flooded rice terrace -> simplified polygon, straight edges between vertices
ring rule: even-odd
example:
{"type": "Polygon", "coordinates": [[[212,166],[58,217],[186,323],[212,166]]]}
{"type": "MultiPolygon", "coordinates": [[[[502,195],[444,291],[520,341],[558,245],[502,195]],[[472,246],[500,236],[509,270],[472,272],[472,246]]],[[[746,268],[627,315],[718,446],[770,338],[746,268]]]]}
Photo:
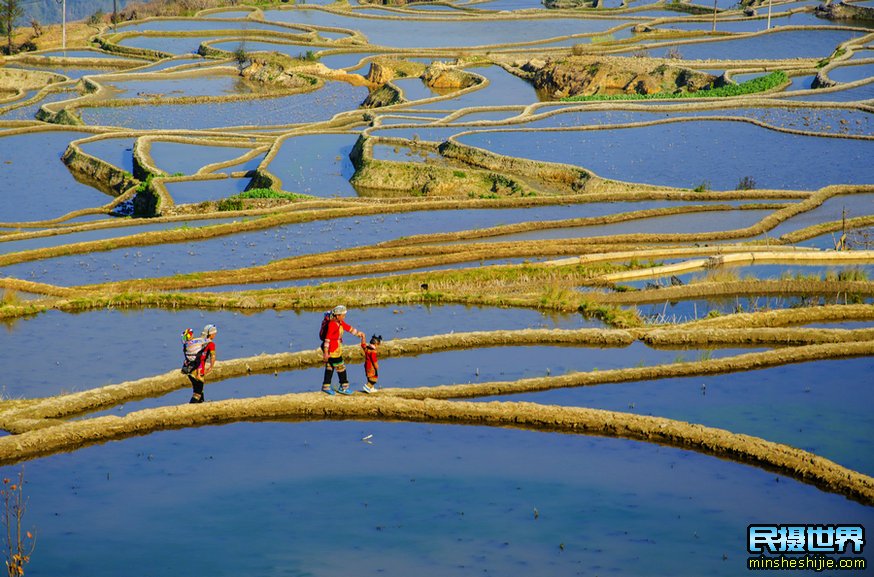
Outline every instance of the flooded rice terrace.
{"type": "MultiPolygon", "coordinates": [[[[280,575],[737,575],[781,560],[786,551],[750,552],[749,525],[874,526],[874,421],[869,383],[874,364],[874,14],[870,3],[719,1],[713,4],[582,0],[229,4],[211,0],[209,9],[183,17],[158,4],[123,10],[119,27],[95,14],[90,41],[71,40],[65,48],[35,36],[36,50],[1,57],[0,70],[0,457],[6,492],[28,499],[21,526],[28,575],[120,575],[135,562],[146,574],[235,574],[280,575]],[[182,372],[181,332],[215,324],[215,362],[204,360],[203,394],[182,372]],[[326,372],[319,326],[337,304],[348,308],[342,354],[347,373],[326,372]],[[361,340],[380,335],[377,390],[369,395],[361,340]],[[325,377],[349,379],[351,395],[323,394],[325,377]]],[[[830,550],[825,558],[871,575],[864,553],[830,550]]],[[[787,560],[814,551],[806,541],[787,560]]]]}

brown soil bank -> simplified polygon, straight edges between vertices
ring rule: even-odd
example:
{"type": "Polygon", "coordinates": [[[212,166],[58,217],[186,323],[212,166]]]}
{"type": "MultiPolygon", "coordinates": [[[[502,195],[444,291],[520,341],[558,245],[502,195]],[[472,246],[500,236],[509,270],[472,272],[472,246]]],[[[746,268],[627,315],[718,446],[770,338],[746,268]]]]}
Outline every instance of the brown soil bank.
{"type": "Polygon", "coordinates": [[[865,6],[850,5],[840,1],[838,2],[826,2],[816,7],[814,14],[819,17],[834,20],[853,20],[874,21],[874,8],[865,6]]]}
{"type": "Polygon", "coordinates": [[[121,417],[111,416],[69,423],[0,439],[0,464],[10,464],[57,452],[71,450],[111,440],[194,426],[213,425],[244,421],[308,420],[340,420],[349,419],[467,424],[485,426],[497,426],[634,439],[677,447],[751,464],[779,473],[868,505],[874,505],[874,479],[802,450],[725,430],[656,417],[634,415],[594,409],[547,406],[531,403],[494,402],[484,403],[431,400],[411,400],[382,395],[377,398],[362,395],[346,398],[327,397],[318,392],[216,402],[203,405],[185,405],[143,410],[121,417]]]}
{"type": "Polygon", "coordinates": [[[652,59],[623,58],[600,56],[572,56],[559,60],[533,60],[523,63],[514,63],[518,70],[534,84],[535,88],[553,98],[576,96],[623,94],[643,94],[692,92],[722,84],[719,77],[652,59]]]}

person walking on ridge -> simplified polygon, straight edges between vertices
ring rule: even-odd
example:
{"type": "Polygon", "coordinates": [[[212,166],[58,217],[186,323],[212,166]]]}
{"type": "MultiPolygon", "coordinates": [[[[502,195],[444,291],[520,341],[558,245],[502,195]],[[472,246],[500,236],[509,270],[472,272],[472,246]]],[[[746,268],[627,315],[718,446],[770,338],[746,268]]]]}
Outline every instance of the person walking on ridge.
{"type": "Polygon", "coordinates": [[[361,345],[364,351],[365,362],[364,364],[367,381],[363,386],[364,393],[372,393],[377,390],[378,372],[378,350],[382,340],[382,335],[373,335],[370,340],[369,344],[365,344],[362,338],[361,345]]]}
{"type": "Polygon", "coordinates": [[[191,383],[193,392],[189,404],[204,403],[204,395],[203,390],[204,386],[205,376],[211,372],[215,364],[216,356],[216,346],[214,341],[217,331],[217,327],[212,324],[207,324],[203,329],[200,340],[204,341],[202,347],[196,356],[188,376],[191,383]]]}
{"type": "Polygon", "coordinates": [[[349,386],[347,373],[342,353],[342,339],[344,331],[360,338],[363,345],[365,339],[365,335],[345,322],[345,317],[348,309],[343,305],[337,305],[325,316],[320,334],[323,340],[321,346],[325,367],[322,389],[321,391],[332,396],[335,392],[331,385],[334,371],[338,373],[339,386],[335,391],[341,394],[350,395],[352,391],[349,386]]]}

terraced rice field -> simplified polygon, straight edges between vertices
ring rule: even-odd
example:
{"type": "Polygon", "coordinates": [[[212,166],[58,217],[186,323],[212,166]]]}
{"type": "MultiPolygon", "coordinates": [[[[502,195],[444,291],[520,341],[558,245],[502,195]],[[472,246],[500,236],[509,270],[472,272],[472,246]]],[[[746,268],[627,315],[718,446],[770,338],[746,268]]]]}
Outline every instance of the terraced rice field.
{"type": "MultiPolygon", "coordinates": [[[[44,575],[186,574],[195,575],[742,575],[748,571],[747,527],[759,524],[874,525],[874,423],[870,375],[874,369],[874,57],[870,22],[819,18],[810,2],[754,4],[754,15],[729,0],[703,5],[643,1],[571,2],[548,7],[528,0],[459,1],[386,6],[349,2],[232,6],[193,15],[132,21],[100,32],[89,45],[6,57],[0,66],[0,417],[3,477],[26,476],[27,526],[38,538],[26,571],[44,575]],[[568,61],[595,75],[601,59],[621,66],[706,72],[714,79],[695,93],[637,92],[633,84],[566,101],[533,70],[568,61]],[[363,351],[348,333],[344,348],[354,395],[324,395],[318,329],[323,313],[338,304],[349,306],[348,323],[369,335],[383,335],[378,393],[364,394],[363,351]],[[216,324],[218,361],[206,380],[205,403],[188,404],[190,383],[179,371],[181,331],[216,324]]],[[[847,551],[834,560],[857,562],[862,555],[847,551]]]]}

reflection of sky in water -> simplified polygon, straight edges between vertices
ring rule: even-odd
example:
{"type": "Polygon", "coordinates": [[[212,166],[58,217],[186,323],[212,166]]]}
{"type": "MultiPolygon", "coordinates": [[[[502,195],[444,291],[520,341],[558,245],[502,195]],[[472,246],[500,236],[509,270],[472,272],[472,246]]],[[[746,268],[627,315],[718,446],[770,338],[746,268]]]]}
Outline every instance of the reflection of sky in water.
{"type": "Polygon", "coordinates": [[[166,141],[156,140],[151,143],[149,152],[154,162],[155,166],[165,173],[172,175],[178,173],[187,175],[196,173],[199,169],[214,163],[228,161],[250,152],[249,148],[217,146],[198,145],[166,141]]]}
{"type": "Polygon", "coordinates": [[[123,91],[115,97],[124,99],[145,97],[146,98],[157,96],[163,99],[172,98],[208,96],[220,96],[253,93],[252,85],[245,82],[237,73],[224,70],[203,74],[189,75],[160,79],[138,80],[107,80],[102,83],[123,91]]]}
{"type": "Polygon", "coordinates": [[[16,108],[4,114],[0,115],[0,119],[5,120],[33,120],[42,105],[54,102],[58,102],[73,99],[80,95],[74,91],[51,93],[34,103],[16,108]]]}
{"type": "Polygon", "coordinates": [[[874,165],[867,161],[874,150],[873,142],[833,138],[792,135],[766,129],[743,122],[717,121],[677,122],[646,127],[606,130],[527,133],[499,132],[473,134],[459,137],[459,142],[484,148],[500,154],[584,166],[602,177],[664,185],[694,187],[706,180],[713,189],[733,189],[744,175],[753,177],[759,188],[812,190],[831,184],[874,183],[874,165]],[[830,163],[820,162],[827,155],[830,163]]]}
{"type": "Polygon", "coordinates": [[[482,10],[490,10],[497,11],[506,10],[510,11],[526,9],[544,9],[545,7],[540,0],[491,0],[484,2],[474,2],[476,3],[466,2],[458,4],[467,8],[474,8],[482,10]]]}
{"type": "Polygon", "coordinates": [[[338,113],[355,108],[366,97],[367,88],[355,87],[343,82],[328,81],[323,88],[308,93],[272,98],[265,98],[243,101],[202,104],[91,108],[80,109],[81,118],[88,124],[124,126],[143,129],[176,128],[205,129],[232,125],[236,126],[274,124],[291,124],[326,120],[338,113]]]}
{"type": "Polygon", "coordinates": [[[712,59],[721,60],[755,59],[766,57],[770,59],[811,58],[829,56],[839,44],[851,38],[857,37],[863,33],[838,30],[800,30],[778,31],[755,37],[688,44],[666,44],[647,49],[651,57],[662,57],[672,50],[678,50],[684,60],[712,59]]]}
{"type": "Polygon", "coordinates": [[[348,181],[355,172],[348,155],[358,138],[358,134],[323,134],[319,135],[303,135],[286,139],[267,169],[282,180],[282,188],[287,191],[323,197],[340,196],[353,196],[357,194],[348,181]]]}
{"type": "Polygon", "coordinates": [[[413,140],[421,140],[438,142],[442,142],[451,136],[467,129],[466,127],[451,126],[449,127],[436,127],[420,126],[422,127],[407,128],[382,128],[371,131],[372,136],[399,138],[403,138],[413,140]]]}
{"type": "MultiPolygon", "coordinates": [[[[555,377],[566,373],[634,367],[642,363],[649,365],[672,364],[680,353],[692,359],[707,355],[713,358],[730,356],[751,351],[754,349],[727,349],[710,352],[695,350],[658,350],[649,348],[638,341],[626,347],[604,348],[591,347],[535,346],[480,347],[476,349],[435,352],[408,357],[382,357],[380,364],[386,368],[380,375],[380,386],[386,388],[405,388],[504,381],[547,376],[547,371],[555,377]],[[526,363],[507,363],[512,358],[525,358],[526,363]],[[410,375],[417,375],[416,379],[410,379],[410,375]]],[[[319,387],[308,378],[320,368],[285,371],[276,376],[250,376],[209,383],[208,398],[212,401],[236,398],[312,391],[319,387]]],[[[180,404],[180,393],[175,391],[164,396],[125,404],[123,411],[127,413],[145,408],[180,404]]],[[[360,384],[363,380],[363,369],[359,363],[350,364],[350,380],[354,390],[360,390],[360,384]]],[[[109,409],[106,414],[118,413],[119,409],[109,409]]]]}
{"type": "Polygon", "coordinates": [[[528,104],[539,100],[533,85],[497,66],[475,67],[466,69],[489,79],[488,85],[462,95],[415,107],[418,110],[430,110],[457,109],[478,106],[495,106],[521,104],[528,104]]]}
{"type": "Polygon", "coordinates": [[[329,68],[334,69],[349,68],[358,65],[363,58],[376,54],[370,50],[366,52],[352,52],[329,55],[319,58],[320,62],[329,68]]]}
{"type": "Polygon", "coordinates": [[[403,162],[416,162],[418,163],[425,162],[427,158],[430,161],[443,162],[442,157],[436,152],[424,150],[418,150],[413,151],[411,148],[392,145],[382,145],[378,144],[373,146],[372,154],[374,159],[381,160],[387,160],[403,162]]]}
{"type": "Polygon", "coordinates": [[[474,112],[463,114],[451,122],[455,123],[463,123],[481,121],[489,121],[504,120],[518,115],[523,110],[521,107],[512,110],[498,111],[492,111],[474,112]]]}
{"type": "Polygon", "coordinates": [[[397,78],[392,80],[393,84],[402,90],[404,98],[408,100],[420,100],[439,96],[439,94],[433,91],[419,78],[397,78]]]}
{"type": "Polygon", "coordinates": [[[228,11],[214,12],[208,15],[209,18],[220,19],[230,19],[247,18],[254,11],[244,10],[230,10],[228,11]]]}
{"type": "Polygon", "coordinates": [[[753,210],[727,212],[723,211],[683,214],[634,220],[612,224],[542,230],[485,238],[482,242],[501,242],[531,240],[575,238],[583,238],[629,234],[655,234],[669,232],[673,234],[700,233],[735,230],[751,226],[772,212],[771,211],[753,210]]]}
{"type": "MultiPolygon", "coordinates": [[[[716,117],[723,116],[753,119],[778,128],[800,129],[827,134],[847,134],[869,135],[873,133],[872,125],[874,118],[871,114],[863,111],[847,109],[804,108],[800,107],[718,108],[703,110],[683,110],[681,105],[672,105],[671,109],[666,111],[608,110],[599,111],[593,110],[569,111],[519,125],[526,128],[564,127],[618,124],[673,118],[702,117],[716,117]]],[[[633,106],[637,103],[628,103],[633,106]]]]}
{"type": "Polygon", "coordinates": [[[833,80],[839,82],[852,82],[860,80],[874,78],[874,63],[868,64],[848,66],[841,66],[831,69],[827,73],[828,77],[833,80]]]}
{"type": "Polygon", "coordinates": [[[133,161],[132,148],[135,140],[131,138],[107,138],[100,140],[79,144],[80,149],[84,152],[111,164],[130,173],[133,173],[133,161]]]}
{"type": "Polygon", "coordinates": [[[660,203],[598,203],[594,205],[559,206],[513,209],[443,210],[341,218],[328,221],[284,225],[269,229],[231,235],[203,241],[127,248],[21,263],[0,268],[0,275],[63,285],[81,284],[133,278],[161,276],[207,270],[228,269],[265,264],[286,257],[367,245],[411,235],[467,230],[517,222],[565,219],[654,207],[660,203]]]}
{"type": "Polygon", "coordinates": [[[111,201],[111,197],[91,187],[77,181],[60,159],[70,140],[87,137],[89,133],[56,131],[31,133],[0,137],[0,210],[0,222],[34,221],[54,218],[78,209],[100,207],[111,201]],[[40,159],[38,170],[34,170],[34,159],[40,159]],[[25,189],[21,183],[26,183],[25,189]]]}
{"type": "Polygon", "coordinates": [[[46,72],[58,74],[65,76],[71,79],[79,79],[85,75],[93,76],[110,73],[118,72],[119,70],[115,68],[88,68],[68,67],[54,66],[56,67],[44,66],[23,66],[9,65],[5,68],[16,68],[46,72]]]}
{"type": "MultiPolygon", "coordinates": [[[[233,221],[229,218],[221,219],[163,222],[155,223],[148,219],[126,220],[119,221],[111,217],[104,216],[104,220],[112,220],[121,225],[122,223],[129,226],[119,226],[111,228],[69,233],[23,240],[0,242],[0,253],[7,253],[88,241],[122,237],[143,232],[178,229],[184,227],[193,227],[204,226],[233,221]]],[[[90,219],[80,218],[71,220],[75,223],[89,222],[97,219],[90,219]]]]}
{"type": "Polygon", "coordinates": [[[815,75],[803,75],[799,76],[794,76],[790,77],[791,84],[783,90],[786,92],[800,90],[806,90],[810,89],[815,78],[815,75]]]}
{"type": "MultiPolygon", "coordinates": [[[[874,370],[874,358],[858,358],[792,364],[761,370],[736,373],[583,387],[506,397],[507,400],[588,407],[648,415],[652,414],[758,436],[811,451],[869,475],[874,473],[874,455],[867,447],[874,430],[869,408],[874,401],[871,390],[859,376],[869,374],[874,370]]],[[[688,360],[694,360],[695,356],[682,351],[674,351],[688,360]]]]}
{"type": "Polygon", "coordinates": [[[791,309],[807,306],[815,306],[854,303],[863,303],[872,304],[874,300],[870,297],[858,300],[851,297],[846,299],[844,294],[824,296],[781,296],[739,295],[720,298],[683,300],[679,301],[664,301],[656,303],[635,305],[642,315],[654,323],[680,323],[698,319],[706,318],[711,311],[715,311],[722,315],[744,312],[749,312],[791,309]]]}
{"type": "Polygon", "coordinates": [[[136,72],[156,72],[179,66],[183,66],[198,63],[205,63],[206,60],[197,56],[186,56],[182,57],[167,58],[159,61],[150,66],[140,68],[136,69],[136,72]]]}
{"type": "Polygon", "coordinates": [[[566,35],[601,32],[619,24],[619,21],[564,18],[509,20],[459,21],[421,20],[390,20],[375,18],[359,18],[329,13],[324,11],[303,9],[299,10],[265,10],[265,20],[316,25],[359,30],[366,36],[371,44],[379,46],[410,48],[414,47],[425,48],[492,45],[505,43],[510,39],[515,42],[526,42],[557,37],[566,35]]]}
{"type": "Polygon", "coordinates": [[[201,18],[193,18],[191,19],[169,19],[145,20],[132,24],[119,27],[119,31],[124,33],[148,31],[182,32],[195,31],[237,31],[244,32],[249,31],[266,30],[291,34],[303,34],[308,30],[284,26],[279,24],[254,20],[230,21],[221,20],[213,21],[201,18]]]}
{"type": "Polygon", "coordinates": [[[678,278],[685,284],[692,282],[707,281],[712,279],[716,282],[729,277],[722,276],[726,274],[739,280],[753,278],[757,279],[772,280],[815,277],[824,279],[845,272],[861,271],[870,278],[874,278],[874,265],[864,264],[837,264],[833,265],[811,264],[757,264],[753,265],[725,265],[706,270],[698,269],[693,271],[656,274],[657,269],[653,269],[653,275],[646,278],[622,281],[616,283],[641,289],[645,288],[648,282],[662,286],[670,286],[672,277],[678,278]]]}
{"type": "Polygon", "coordinates": [[[117,43],[122,46],[159,51],[163,53],[178,55],[196,53],[201,43],[207,42],[215,39],[215,36],[181,37],[162,37],[140,36],[135,36],[122,39],[117,43]]]}
{"type": "Polygon", "coordinates": [[[54,50],[31,55],[31,57],[73,58],[102,59],[119,59],[132,58],[125,55],[118,55],[101,51],[81,50],[69,50],[65,51],[61,50],[54,50]]]}
{"type": "Polygon", "coordinates": [[[798,100],[809,101],[834,102],[842,102],[868,100],[874,98],[874,81],[859,86],[842,90],[834,90],[826,92],[816,92],[812,94],[799,96],[790,97],[798,100]]]}
{"type": "Polygon", "coordinates": [[[302,574],[340,575],[349,573],[456,577],[469,574],[532,575],[532,567],[549,567],[550,574],[595,573],[608,566],[618,575],[735,576],[738,561],[723,562],[722,555],[746,556],[743,527],[750,523],[773,523],[790,509],[799,523],[822,523],[823,517],[859,524],[870,522],[870,509],[807,485],[755,468],[691,452],[634,441],[482,427],[352,421],[320,423],[246,423],[162,432],[39,459],[27,464],[28,492],[40,508],[29,510],[30,520],[40,528],[43,556],[35,555],[28,568],[39,574],[65,574],[70,564],[69,551],[93,551],[102,561],[91,573],[97,577],[122,574],[132,566],[158,573],[168,566],[182,574],[234,575],[242,557],[250,574],[267,575],[284,566],[302,574]],[[191,535],[197,535],[198,555],[192,555],[191,535]],[[119,511],[124,511],[126,523],[118,523],[119,511]],[[372,433],[371,445],[360,441],[372,433]]]}
{"type": "MultiPolygon", "coordinates": [[[[759,18],[746,18],[728,21],[717,19],[716,26],[717,32],[729,32],[736,33],[765,31],[767,27],[767,7],[759,9],[759,18]]],[[[772,28],[779,26],[828,26],[829,24],[811,13],[806,12],[791,14],[772,14],[771,23],[772,28]]],[[[656,25],[660,29],[699,30],[708,32],[712,30],[712,20],[703,20],[695,22],[673,22],[656,25]]],[[[723,0],[723,4],[733,3],[737,5],[735,0],[723,0]]],[[[737,13],[730,18],[738,18],[737,13]]],[[[704,3],[713,6],[704,0],[704,3]]]]}
{"type": "Polygon", "coordinates": [[[830,198],[821,205],[811,210],[797,215],[780,224],[768,233],[770,237],[777,237],[790,232],[825,222],[835,222],[841,220],[846,210],[846,218],[852,218],[874,214],[874,194],[854,194],[852,195],[843,195],[830,198]]]}
{"type": "Polygon", "coordinates": [[[229,178],[218,180],[173,182],[164,184],[176,204],[195,203],[218,200],[243,192],[250,182],[249,178],[229,178]]]}
{"type": "Polygon", "coordinates": [[[325,50],[328,47],[305,44],[292,44],[274,43],[266,41],[256,41],[248,40],[244,41],[234,40],[212,42],[211,46],[218,49],[230,52],[234,52],[241,48],[245,51],[250,52],[257,52],[262,51],[275,52],[288,55],[292,57],[304,57],[308,51],[315,53],[325,50]]]}
{"type": "MultiPolygon", "coordinates": [[[[6,363],[3,376],[6,394],[31,398],[59,393],[62,389],[81,390],[167,372],[181,366],[180,334],[187,326],[198,332],[208,322],[220,328],[217,338],[219,360],[294,351],[314,349],[318,346],[318,329],[323,312],[267,311],[250,315],[232,311],[168,310],[145,309],[127,310],[103,309],[74,314],[51,311],[0,327],[0,347],[6,359],[25,359],[45,335],[76,335],[70,339],[58,339],[52,346],[52,363],[6,363]],[[105,339],[110,332],[119,338],[105,339]],[[57,374],[64,374],[63,382],[57,380],[57,374]],[[112,362],[124,358],[124,363],[112,362]]],[[[435,306],[412,305],[350,309],[346,322],[370,334],[381,334],[386,340],[482,330],[484,326],[497,330],[513,330],[529,328],[579,328],[584,322],[579,314],[555,315],[524,309],[466,307],[461,305],[435,306]]],[[[349,338],[346,344],[353,347],[356,339],[349,338]]],[[[321,377],[321,368],[314,368],[318,373],[317,379],[321,377]]]]}

